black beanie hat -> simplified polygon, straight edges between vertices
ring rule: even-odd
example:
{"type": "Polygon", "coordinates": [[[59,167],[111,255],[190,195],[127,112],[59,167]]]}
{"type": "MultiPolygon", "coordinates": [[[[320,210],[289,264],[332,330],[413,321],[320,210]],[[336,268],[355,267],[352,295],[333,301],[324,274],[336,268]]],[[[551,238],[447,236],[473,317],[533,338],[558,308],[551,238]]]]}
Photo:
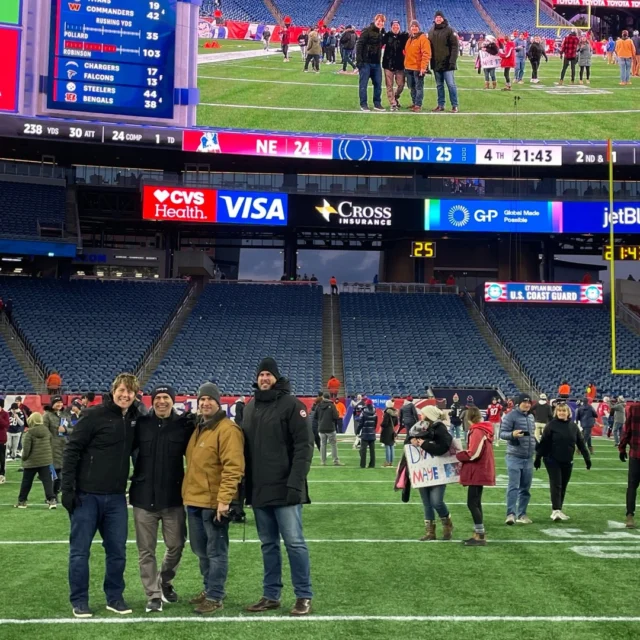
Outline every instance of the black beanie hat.
{"type": "Polygon", "coordinates": [[[439,16],[443,18],[444,20],[444,14],[441,10],[437,10],[435,13],[434,18],[439,16]]]}
{"type": "Polygon", "coordinates": [[[257,369],[256,378],[260,375],[261,372],[266,371],[272,374],[276,379],[280,379],[281,376],[275,359],[271,357],[267,357],[262,360],[259,365],[257,369]]]}
{"type": "Polygon", "coordinates": [[[62,396],[58,395],[51,397],[51,406],[55,405],[58,402],[63,402],[63,400],[62,396]]]}
{"type": "Polygon", "coordinates": [[[175,403],[176,394],[175,390],[172,386],[168,385],[159,385],[153,389],[151,395],[152,403],[157,395],[163,393],[169,395],[174,403],[175,403]]]}

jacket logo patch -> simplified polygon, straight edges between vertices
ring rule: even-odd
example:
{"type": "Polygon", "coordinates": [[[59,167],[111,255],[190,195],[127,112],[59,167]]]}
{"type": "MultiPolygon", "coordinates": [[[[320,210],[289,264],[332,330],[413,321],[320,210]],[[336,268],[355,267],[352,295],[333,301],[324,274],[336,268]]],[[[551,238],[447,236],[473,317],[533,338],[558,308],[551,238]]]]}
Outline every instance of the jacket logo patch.
{"type": "Polygon", "coordinates": [[[304,410],[300,410],[300,413],[301,417],[306,418],[307,416],[307,412],[304,410]]]}

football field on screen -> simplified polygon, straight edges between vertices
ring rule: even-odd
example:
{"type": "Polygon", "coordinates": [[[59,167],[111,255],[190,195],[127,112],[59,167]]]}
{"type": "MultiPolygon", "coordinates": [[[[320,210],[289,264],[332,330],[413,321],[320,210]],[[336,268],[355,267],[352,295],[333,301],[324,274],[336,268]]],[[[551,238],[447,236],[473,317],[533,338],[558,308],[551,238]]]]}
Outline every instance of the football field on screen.
{"type": "MultiPolygon", "coordinates": [[[[377,468],[362,470],[350,442],[338,445],[344,467],[321,466],[316,451],[309,479],[312,504],[304,507],[304,527],[310,550],[314,593],[314,616],[297,620],[287,616],[294,599],[285,558],[283,609],[253,618],[242,607],[261,597],[262,561],[252,513],[249,509],[245,543],[242,525],[232,525],[229,576],[224,610],[212,617],[198,618],[186,601],[202,589],[197,562],[188,545],[174,585],[182,600],[156,615],[144,614],[145,600],[138,574],[132,515],[130,511],[125,595],[134,615],[121,617],[106,611],[102,586],[105,556],[98,537],[91,557],[91,605],[97,614],[87,622],[73,619],[68,601],[67,568],[69,521],[65,510],[48,511],[40,484],[36,480],[27,510],[14,509],[21,476],[16,463],[8,463],[7,483],[0,486],[0,560],[3,596],[0,600],[0,637],[4,640],[33,637],[43,640],[166,638],[222,637],[232,639],[420,638],[433,637],[494,639],[525,638],[564,640],[629,639],[640,637],[640,612],[638,608],[638,577],[640,573],[640,532],[623,529],[627,465],[620,462],[612,441],[596,438],[591,472],[577,456],[564,510],[572,519],[563,523],[551,522],[546,471],[536,471],[529,512],[533,525],[504,526],[506,473],[504,444],[496,450],[498,486],[486,489],[483,500],[488,547],[466,549],[460,541],[473,533],[466,502],[466,489],[450,484],[445,495],[455,525],[453,542],[418,542],[423,532],[423,511],[416,491],[407,505],[393,489],[394,469],[379,467],[384,460],[383,448],[376,446],[377,468]]],[[[158,556],[164,551],[159,541],[158,556]]]]}
{"type": "MultiPolygon", "coordinates": [[[[550,56],[548,64],[542,61],[540,71],[541,82],[537,85],[529,83],[531,68],[527,62],[524,85],[514,85],[511,92],[499,90],[504,84],[503,70],[496,69],[498,90],[484,90],[484,78],[474,67],[475,58],[467,56],[459,60],[456,81],[459,91],[460,113],[430,113],[437,103],[434,75],[426,75],[423,111],[416,114],[405,109],[391,113],[384,86],[382,102],[387,112],[360,112],[358,93],[358,75],[337,75],[340,66],[323,64],[319,73],[304,73],[300,52],[292,47],[289,63],[284,63],[280,53],[199,64],[200,104],[198,108],[198,124],[214,127],[342,134],[416,137],[519,139],[555,139],[630,140],[640,138],[640,79],[630,86],[620,86],[619,66],[607,64],[601,56],[593,55],[590,85],[571,84],[569,69],[563,87],[553,85],[559,79],[562,63],[558,57],[550,56]]],[[[261,46],[253,43],[219,41],[222,54],[248,52],[261,46]]],[[[400,100],[403,108],[411,105],[410,93],[406,88],[400,100]]],[[[203,49],[201,40],[200,52],[217,53],[217,49],[203,49]]],[[[369,106],[373,108],[372,89],[369,84],[369,106]]]]}

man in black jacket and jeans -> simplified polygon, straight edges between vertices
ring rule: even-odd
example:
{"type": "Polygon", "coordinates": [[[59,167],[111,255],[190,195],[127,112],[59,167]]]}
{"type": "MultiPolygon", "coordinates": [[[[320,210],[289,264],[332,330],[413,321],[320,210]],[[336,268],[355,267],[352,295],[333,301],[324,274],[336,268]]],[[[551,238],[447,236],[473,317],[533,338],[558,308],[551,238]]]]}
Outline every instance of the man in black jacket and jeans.
{"type": "Polygon", "coordinates": [[[341,35],[339,43],[342,56],[342,71],[339,73],[347,74],[347,65],[351,65],[354,73],[358,73],[356,66],[353,60],[357,37],[355,31],[351,25],[347,25],[346,29],[342,35],[341,35]]]}
{"type": "Polygon", "coordinates": [[[100,531],[106,556],[106,568],[104,584],[108,610],[120,614],[130,614],[132,610],[123,599],[128,521],[126,489],[130,465],[130,457],[135,445],[135,426],[139,415],[133,404],[140,385],[133,374],[119,374],[111,386],[111,397],[103,405],[95,407],[79,420],[69,438],[63,457],[62,482],[62,503],[69,513],[71,522],[69,568],[70,599],[75,617],[87,618],[93,615],[89,607],[89,560],[91,547],[96,531],[100,531]]]}
{"type": "Polygon", "coordinates": [[[280,541],[282,537],[288,555],[296,602],[290,613],[296,617],[310,614],[312,597],[309,555],[302,528],[302,504],[309,504],[307,478],[312,460],[314,440],[311,427],[308,422],[306,408],[295,396],[291,395],[289,382],[281,376],[274,358],[266,358],[258,365],[255,399],[246,407],[243,424],[245,436],[246,482],[246,504],[252,505],[261,546],[264,566],[263,597],[256,603],[247,607],[247,611],[257,613],[279,608],[282,585],[282,563],[280,541]]]}
{"type": "Polygon", "coordinates": [[[401,32],[400,22],[397,20],[393,20],[391,26],[391,31],[385,33],[383,37],[384,52],[382,60],[382,65],[384,72],[387,97],[389,101],[392,111],[396,111],[400,108],[399,99],[404,89],[405,83],[404,58],[405,60],[404,49],[409,37],[408,32],[401,32]],[[396,86],[394,91],[394,81],[396,86]]]}
{"type": "Polygon", "coordinates": [[[453,113],[459,113],[458,92],[455,80],[455,71],[457,67],[457,60],[459,53],[459,41],[456,34],[445,18],[442,11],[435,11],[434,24],[428,35],[432,50],[432,66],[436,83],[438,105],[431,111],[440,112],[445,111],[445,95],[444,86],[446,82],[453,113]]]}
{"type": "Polygon", "coordinates": [[[181,559],[186,540],[186,517],[181,492],[184,475],[184,455],[195,426],[195,416],[189,412],[179,415],[174,411],[175,391],[171,386],[163,385],[155,388],[152,394],[153,412],[138,419],[136,428],[137,432],[138,452],[130,490],[130,502],[133,508],[141,578],[147,599],[146,612],[161,612],[163,601],[169,603],[178,602],[178,597],[172,585],[181,559]],[[166,549],[160,572],[157,567],[156,552],[158,529],[160,521],[166,549]]]}
{"type": "Polygon", "coordinates": [[[381,55],[386,17],[382,14],[377,14],[374,18],[374,22],[363,30],[356,44],[356,64],[359,71],[359,93],[360,107],[362,111],[369,111],[367,91],[369,79],[371,79],[373,86],[374,111],[385,111],[381,103],[382,95],[382,78],[381,55]]]}

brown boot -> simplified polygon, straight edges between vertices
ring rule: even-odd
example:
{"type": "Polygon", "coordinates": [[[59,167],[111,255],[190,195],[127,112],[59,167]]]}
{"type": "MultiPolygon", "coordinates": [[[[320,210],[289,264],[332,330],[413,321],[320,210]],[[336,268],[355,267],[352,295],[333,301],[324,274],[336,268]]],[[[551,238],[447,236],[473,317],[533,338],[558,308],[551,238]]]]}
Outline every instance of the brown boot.
{"type": "Polygon", "coordinates": [[[492,87],[490,88],[494,89],[497,89],[497,81],[492,81],[492,87]]]}
{"type": "Polygon", "coordinates": [[[223,605],[222,601],[205,599],[201,604],[194,609],[194,613],[201,614],[211,614],[223,609],[223,605]]]}
{"type": "Polygon", "coordinates": [[[205,601],[206,597],[206,593],[204,590],[196,596],[189,600],[189,604],[195,605],[199,605],[203,603],[205,601]]]}
{"type": "Polygon", "coordinates": [[[450,515],[445,518],[440,518],[443,526],[443,540],[451,540],[452,537],[453,526],[450,515]]]}
{"type": "Polygon", "coordinates": [[[486,81],[485,84],[484,89],[489,89],[490,86],[488,81],[486,81]]]}
{"type": "Polygon", "coordinates": [[[474,533],[472,538],[463,541],[464,546],[486,546],[487,542],[486,541],[485,534],[474,533]]]}
{"type": "Polygon", "coordinates": [[[262,597],[259,601],[253,604],[246,607],[245,609],[247,612],[256,613],[265,612],[271,610],[279,609],[281,605],[280,601],[267,599],[269,598],[262,597]]]}
{"type": "Polygon", "coordinates": [[[625,523],[625,527],[628,529],[636,529],[636,525],[635,520],[633,515],[627,515],[626,518],[625,523]]]}
{"type": "Polygon", "coordinates": [[[304,616],[309,615],[312,611],[312,603],[311,599],[303,598],[297,598],[294,606],[290,613],[291,616],[304,616]]]}
{"type": "Polygon", "coordinates": [[[436,522],[429,520],[425,520],[425,535],[419,539],[422,541],[432,541],[436,540],[436,522]]]}

